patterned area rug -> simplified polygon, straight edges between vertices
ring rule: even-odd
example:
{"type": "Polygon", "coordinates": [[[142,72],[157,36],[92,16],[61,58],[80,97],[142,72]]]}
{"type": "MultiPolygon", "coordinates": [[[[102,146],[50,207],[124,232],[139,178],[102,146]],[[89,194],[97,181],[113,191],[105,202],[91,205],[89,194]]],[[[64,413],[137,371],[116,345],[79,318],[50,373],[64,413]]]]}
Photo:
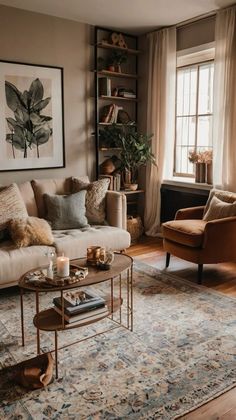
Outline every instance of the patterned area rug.
{"type": "MultiPolygon", "coordinates": [[[[59,379],[54,381],[45,389],[27,392],[18,386],[7,389],[0,389],[0,418],[11,419],[70,419],[174,419],[212,399],[236,385],[236,300],[183,280],[177,277],[140,263],[136,263],[134,274],[135,281],[134,292],[135,313],[134,318],[134,333],[124,329],[118,329],[60,351],[59,379]]],[[[21,348],[19,294],[15,291],[0,296],[0,367],[9,366],[36,355],[36,342],[35,329],[32,324],[32,314],[35,308],[32,294],[26,294],[26,313],[27,335],[25,348],[21,348]]],[[[105,320],[86,328],[82,328],[59,333],[59,343],[63,344],[76,337],[94,333],[112,321],[105,320]]],[[[53,333],[41,333],[41,343],[46,350],[53,341],[53,333]]],[[[41,307],[50,305],[53,296],[48,294],[41,297],[41,307]]]]}

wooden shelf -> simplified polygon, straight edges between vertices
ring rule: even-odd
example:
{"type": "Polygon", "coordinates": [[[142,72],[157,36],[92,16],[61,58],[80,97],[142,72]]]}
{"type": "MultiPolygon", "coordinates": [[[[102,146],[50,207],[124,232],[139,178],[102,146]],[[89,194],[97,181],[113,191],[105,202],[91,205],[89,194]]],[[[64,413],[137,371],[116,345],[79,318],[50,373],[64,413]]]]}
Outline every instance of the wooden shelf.
{"type": "Polygon", "coordinates": [[[134,123],[127,124],[117,123],[111,123],[99,122],[98,125],[101,126],[109,126],[114,125],[123,127],[121,126],[135,126],[138,124],[134,123]]]}
{"type": "Polygon", "coordinates": [[[121,78],[125,78],[138,79],[138,78],[137,74],[133,74],[125,73],[115,72],[107,70],[102,70],[97,72],[96,70],[94,71],[98,73],[98,75],[113,77],[121,78]]]}
{"type": "Polygon", "coordinates": [[[140,189],[134,191],[132,190],[121,190],[119,191],[125,194],[125,195],[136,194],[140,193],[144,193],[144,190],[140,189]]]}
{"type": "Polygon", "coordinates": [[[100,147],[99,150],[101,151],[105,151],[114,150],[119,151],[123,149],[116,147],[100,147]]]}
{"type": "Polygon", "coordinates": [[[103,95],[99,96],[99,99],[104,100],[116,100],[127,101],[136,102],[139,100],[136,98],[129,98],[117,96],[110,96],[103,95]]]}
{"type": "MultiPolygon", "coordinates": [[[[107,298],[106,301],[109,313],[102,314],[95,319],[91,321],[84,319],[83,322],[77,323],[79,322],[67,323],[65,322],[64,328],[62,321],[62,316],[53,309],[55,308],[50,308],[39,312],[39,314],[34,316],[33,322],[35,327],[45,331],[66,330],[80,327],[92,324],[107,317],[107,316],[111,315],[111,300],[107,298]]],[[[123,301],[121,299],[114,297],[113,300],[113,313],[117,311],[121,306],[123,301]]],[[[89,313],[92,315],[92,312],[89,313]]]]}
{"type": "Polygon", "coordinates": [[[134,54],[137,55],[141,53],[141,51],[139,50],[128,48],[121,47],[107,43],[103,42],[99,42],[98,44],[97,42],[97,47],[100,48],[116,50],[122,51],[126,52],[130,54],[134,54]]]}

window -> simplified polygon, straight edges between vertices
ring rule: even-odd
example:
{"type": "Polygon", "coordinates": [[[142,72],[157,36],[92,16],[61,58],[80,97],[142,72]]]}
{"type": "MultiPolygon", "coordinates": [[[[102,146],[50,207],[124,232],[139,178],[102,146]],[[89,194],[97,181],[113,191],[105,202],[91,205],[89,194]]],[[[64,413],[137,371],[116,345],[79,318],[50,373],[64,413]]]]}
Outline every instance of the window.
{"type": "Polygon", "coordinates": [[[176,112],[175,156],[174,163],[174,176],[194,176],[194,166],[189,161],[188,157],[191,150],[202,151],[212,149],[212,123],[213,101],[213,88],[214,66],[214,60],[193,64],[177,68],[177,89],[176,112]]]}

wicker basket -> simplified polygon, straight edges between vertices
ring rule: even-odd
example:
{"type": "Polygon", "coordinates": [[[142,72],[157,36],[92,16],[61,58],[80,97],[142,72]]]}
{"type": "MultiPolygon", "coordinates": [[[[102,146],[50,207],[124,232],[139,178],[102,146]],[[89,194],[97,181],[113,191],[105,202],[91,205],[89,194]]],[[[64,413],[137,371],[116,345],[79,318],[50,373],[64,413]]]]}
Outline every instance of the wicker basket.
{"type": "Polygon", "coordinates": [[[142,221],[140,217],[138,216],[139,217],[128,216],[127,219],[127,231],[130,233],[131,237],[131,242],[134,243],[138,241],[144,230],[142,221]]]}

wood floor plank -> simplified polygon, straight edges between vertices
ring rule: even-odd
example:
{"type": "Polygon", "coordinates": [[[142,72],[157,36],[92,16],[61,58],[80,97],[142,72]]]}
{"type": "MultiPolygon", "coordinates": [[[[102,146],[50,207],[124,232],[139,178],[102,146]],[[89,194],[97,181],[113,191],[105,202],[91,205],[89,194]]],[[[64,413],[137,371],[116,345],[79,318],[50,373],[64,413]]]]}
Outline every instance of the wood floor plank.
{"type": "MultiPolygon", "coordinates": [[[[183,420],[236,420],[236,388],[229,391],[181,418],[183,420]]],[[[203,284],[207,287],[225,294],[229,296],[236,297],[236,263],[223,263],[225,264],[207,265],[204,266],[203,277],[203,284]]],[[[165,253],[163,249],[161,238],[152,238],[143,236],[139,243],[131,246],[127,252],[128,254],[138,260],[157,268],[161,270],[165,268],[165,253]]],[[[175,257],[171,256],[168,272],[176,275],[193,282],[197,282],[197,265],[188,262],[175,257]]]]}

